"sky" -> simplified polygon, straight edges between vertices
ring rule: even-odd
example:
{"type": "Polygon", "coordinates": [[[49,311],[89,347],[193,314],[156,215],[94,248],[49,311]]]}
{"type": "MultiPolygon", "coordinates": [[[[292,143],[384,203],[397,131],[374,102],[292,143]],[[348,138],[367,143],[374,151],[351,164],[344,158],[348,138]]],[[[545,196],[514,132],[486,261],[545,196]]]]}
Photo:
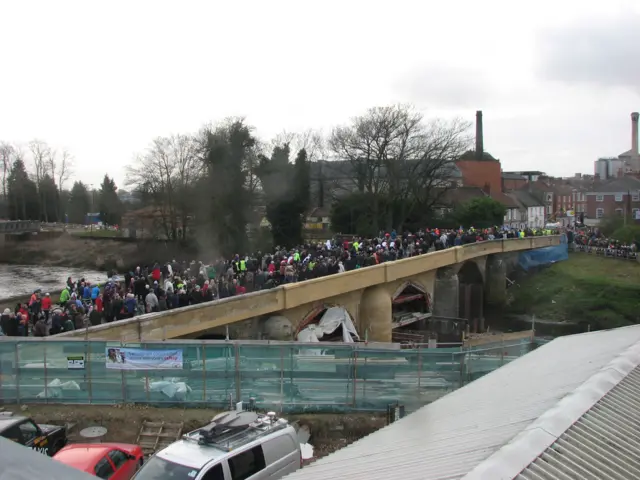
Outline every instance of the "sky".
{"type": "Polygon", "coordinates": [[[284,130],[292,132],[316,129],[326,132],[373,107],[399,103],[412,103],[428,118],[463,118],[474,122],[476,110],[483,110],[485,149],[501,161],[504,171],[537,169],[558,177],[593,172],[593,161],[602,156],[615,156],[631,148],[631,112],[640,110],[640,1],[634,0],[539,0],[530,3],[504,0],[409,1],[347,0],[196,1],[0,0],[0,140],[25,145],[36,137],[57,149],[68,148],[75,157],[74,178],[98,186],[106,172],[122,186],[127,168],[156,136],[195,132],[204,124],[242,115],[266,141],[284,130]]]}

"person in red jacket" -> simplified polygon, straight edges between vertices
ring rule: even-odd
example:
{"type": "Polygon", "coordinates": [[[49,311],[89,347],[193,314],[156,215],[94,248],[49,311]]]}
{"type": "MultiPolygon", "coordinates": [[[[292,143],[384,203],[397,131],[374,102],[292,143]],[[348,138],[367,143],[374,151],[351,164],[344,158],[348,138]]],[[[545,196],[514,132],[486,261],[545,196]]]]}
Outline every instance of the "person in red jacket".
{"type": "Polygon", "coordinates": [[[161,271],[158,265],[156,264],[153,269],[151,275],[153,280],[157,282],[159,282],[161,278],[161,271]]]}
{"type": "Polygon", "coordinates": [[[95,302],[95,308],[97,312],[101,313],[104,311],[103,300],[103,295],[101,292],[96,299],[95,302]]]}
{"type": "Polygon", "coordinates": [[[46,293],[41,303],[41,308],[44,313],[45,317],[45,322],[48,322],[52,304],[50,293],[46,293]]]}

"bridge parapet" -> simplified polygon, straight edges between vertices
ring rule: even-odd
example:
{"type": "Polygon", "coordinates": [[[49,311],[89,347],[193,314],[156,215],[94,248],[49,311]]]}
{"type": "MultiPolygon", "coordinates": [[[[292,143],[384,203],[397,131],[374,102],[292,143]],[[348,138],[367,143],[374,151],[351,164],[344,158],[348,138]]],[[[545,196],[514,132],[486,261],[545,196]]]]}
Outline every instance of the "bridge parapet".
{"type": "Polygon", "coordinates": [[[19,220],[17,221],[0,221],[0,234],[16,234],[38,232],[41,230],[41,225],[39,221],[23,221],[19,220]]]}

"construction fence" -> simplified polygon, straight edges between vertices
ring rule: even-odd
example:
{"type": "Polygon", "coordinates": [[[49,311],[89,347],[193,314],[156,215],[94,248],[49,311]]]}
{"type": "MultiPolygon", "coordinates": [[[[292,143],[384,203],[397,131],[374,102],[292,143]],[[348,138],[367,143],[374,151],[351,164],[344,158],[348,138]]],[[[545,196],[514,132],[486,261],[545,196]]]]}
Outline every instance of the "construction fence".
{"type": "Polygon", "coordinates": [[[391,344],[313,343],[254,341],[188,341],[128,343],[66,339],[40,339],[1,337],[0,342],[0,403],[103,404],[131,403],[164,406],[226,408],[235,402],[254,398],[258,407],[288,413],[317,412],[382,411],[391,403],[401,402],[410,412],[525,354],[537,346],[530,339],[507,340],[475,347],[401,349],[391,344]]]}

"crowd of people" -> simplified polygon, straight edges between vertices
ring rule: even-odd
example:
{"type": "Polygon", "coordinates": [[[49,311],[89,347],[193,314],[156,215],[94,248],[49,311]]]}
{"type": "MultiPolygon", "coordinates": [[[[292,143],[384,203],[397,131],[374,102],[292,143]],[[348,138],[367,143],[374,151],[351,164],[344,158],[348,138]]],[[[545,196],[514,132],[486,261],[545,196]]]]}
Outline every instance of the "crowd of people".
{"type": "Polygon", "coordinates": [[[607,237],[597,228],[591,228],[585,227],[583,228],[578,228],[574,231],[569,232],[570,239],[569,244],[573,243],[574,250],[599,255],[622,258],[636,259],[639,246],[638,241],[629,243],[607,237]]]}
{"type": "Polygon", "coordinates": [[[527,237],[556,233],[545,229],[464,229],[427,229],[412,233],[381,232],[374,238],[337,236],[323,243],[310,243],[291,249],[278,247],[269,253],[258,252],[219,259],[206,265],[202,262],[170,262],[135,268],[121,276],[109,271],[107,280],[103,285],[92,284],[84,279],[74,280],[69,278],[57,301],[53,302],[50,293],[34,292],[28,302],[17,304],[13,310],[6,308],[0,317],[0,329],[5,335],[18,336],[32,335],[42,337],[133,317],[145,313],[158,312],[275,287],[279,285],[335,274],[461,245],[489,240],[527,237]]]}

